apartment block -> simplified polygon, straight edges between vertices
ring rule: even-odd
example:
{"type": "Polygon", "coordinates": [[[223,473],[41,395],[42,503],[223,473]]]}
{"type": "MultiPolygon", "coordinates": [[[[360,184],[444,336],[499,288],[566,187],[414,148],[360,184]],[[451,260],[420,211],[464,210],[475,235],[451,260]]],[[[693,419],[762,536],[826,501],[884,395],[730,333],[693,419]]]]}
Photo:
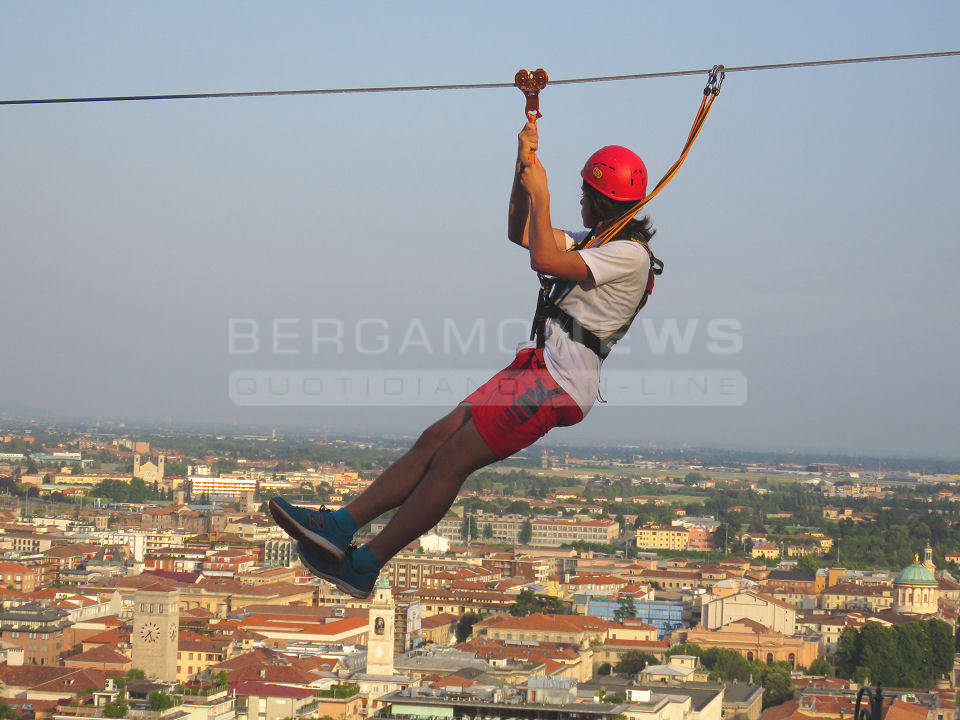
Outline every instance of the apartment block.
{"type": "Polygon", "coordinates": [[[648,525],[637,529],[636,534],[636,547],[642,549],[688,550],[690,530],[679,526],[648,525]]]}

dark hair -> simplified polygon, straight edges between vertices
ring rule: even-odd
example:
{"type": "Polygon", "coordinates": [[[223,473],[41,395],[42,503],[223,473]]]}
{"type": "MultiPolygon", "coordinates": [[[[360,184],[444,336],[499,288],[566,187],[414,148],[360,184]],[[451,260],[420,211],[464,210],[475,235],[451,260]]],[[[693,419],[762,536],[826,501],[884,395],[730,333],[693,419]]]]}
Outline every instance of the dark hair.
{"type": "MultiPolygon", "coordinates": [[[[584,181],[582,185],[584,196],[590,208],[593,219],[598,222],[610,222],[620,217],[636,204],[634,201],[620,201],[612,199],[604,195],[584,181]]],[[[632,219],[616,237],[632,237],[648,243],[657,231],[652,226],[652,222],[649,216],[644,216],[632,219]]]]}

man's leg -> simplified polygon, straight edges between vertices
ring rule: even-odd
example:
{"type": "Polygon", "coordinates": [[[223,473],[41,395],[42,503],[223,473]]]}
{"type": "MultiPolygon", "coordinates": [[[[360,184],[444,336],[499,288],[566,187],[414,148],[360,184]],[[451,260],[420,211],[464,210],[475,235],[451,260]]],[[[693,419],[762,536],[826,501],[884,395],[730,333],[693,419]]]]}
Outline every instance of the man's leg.
{"type": "Polygon", "coordinates": [[[408,451],[391,465],[359,496],[345,506],[358,527],[362,527],[385,512],[401,505],[411,493],[423,477],[435,452],[470,420],[470,404],[462,404],[427,428],[408,451]]]}
{"type": "Polygon", "coordinates": [[[429,463],[428,469],[400,506],[398,511],[383,530],[366,546],[381,564],[385,564],[400,550],[432,528],[441,520],[455,500],[463,483],[471,473],[500,459],[489,448],[477,430],[472,419],[468,419],[462,426],[437,449],[429,463]]]}

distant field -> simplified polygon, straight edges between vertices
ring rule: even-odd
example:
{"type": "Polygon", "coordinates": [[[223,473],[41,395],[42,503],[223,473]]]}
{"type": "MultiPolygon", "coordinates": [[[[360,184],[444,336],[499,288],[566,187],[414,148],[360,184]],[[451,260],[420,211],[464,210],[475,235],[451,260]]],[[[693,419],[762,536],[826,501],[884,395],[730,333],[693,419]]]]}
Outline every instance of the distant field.
{"type": "MultiPolygon", "coordinates": [[[[546,469],[515,465],[499,465],[491,469],[503,472],[525,470],[536,476],[545,476],[583,480],[591,478],[596,475],[605,476],[648,477],[658,480],[669,478],[683,478],[689,471],[656,470],[639,468],[580,465],[564,469],[554,468],[546,469]]],[[[693,471],[715,480],[754,481],[764,478],[772,484],[787,484],[801,481],[807,477],[794,474],[738,472],[716,472],[701,470],[703,471],[693,471]]]]}

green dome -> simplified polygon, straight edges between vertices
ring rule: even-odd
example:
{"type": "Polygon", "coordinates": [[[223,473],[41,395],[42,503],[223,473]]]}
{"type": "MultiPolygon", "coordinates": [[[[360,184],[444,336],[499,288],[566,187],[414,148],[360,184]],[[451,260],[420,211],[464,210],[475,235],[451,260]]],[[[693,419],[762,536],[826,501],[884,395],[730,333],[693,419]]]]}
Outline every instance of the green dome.
{"type": "Polygon", "coordinates": [[[938,586],[938,582],[932,573],[925,567],[918,563],[914,563],[901,571],[893,582],[898,585],[923,585],[938,586]]]}
{"type": "Polygon", "coordinates": [[[375,584],[375,589],[391,589],[391,585],[388,579],[385,574],[381,574],[378,578],[375,584]]]}

